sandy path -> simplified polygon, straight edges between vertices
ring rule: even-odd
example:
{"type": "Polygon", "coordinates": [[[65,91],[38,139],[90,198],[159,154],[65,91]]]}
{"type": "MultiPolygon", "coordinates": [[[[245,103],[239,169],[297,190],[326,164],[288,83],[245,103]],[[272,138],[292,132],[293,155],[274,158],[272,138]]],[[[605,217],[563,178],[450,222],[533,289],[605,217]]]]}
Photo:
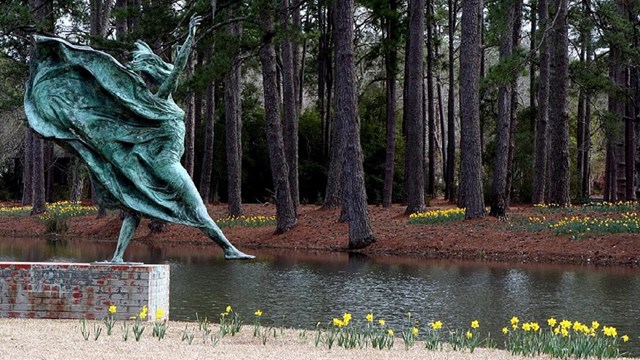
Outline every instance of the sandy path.
{"type": "MultiPolygon", "coordinates": [[[[436,352],[427,350],[418,344],[406,351],[401,339],[397,339],[395,344],[391,350],[377,350],[369,348],[358,350],[348,350],[336,347],[330,350],[324,346],[314,347],[314,331],[307,331],[306,338],[301,337],[301,330],[286,330],[275,338],[271,335],[267,340],[266,345],[262,345],[262,339],[253,337],[252,327],[245,327],[238,335],[224,337],[214,347],[209,339],[204,343],[195,323],[171,322],[165,339],[159,341],[151,336],[151,327],[147,326],[140,342],[136,342],[131,334],[129,341],[123,341],[119,322],[114,329],[113,335],[107,337],[105,328],[97,341],[92,337],[86,342],[81,334],[79,321],[63,320],[46,320],[0,319],[0,359],[182,359],[368,359],[467,359],[471,360],[490,359],[526,359],[512,356],[507,351],[478,349],[472,354],[465,352],[440,351],[436,352]],[[185,326],[196,335],[191,345],[180,340],[185,326]]],[[[89,323],[92,334],[94,322],[89,323]]]]}

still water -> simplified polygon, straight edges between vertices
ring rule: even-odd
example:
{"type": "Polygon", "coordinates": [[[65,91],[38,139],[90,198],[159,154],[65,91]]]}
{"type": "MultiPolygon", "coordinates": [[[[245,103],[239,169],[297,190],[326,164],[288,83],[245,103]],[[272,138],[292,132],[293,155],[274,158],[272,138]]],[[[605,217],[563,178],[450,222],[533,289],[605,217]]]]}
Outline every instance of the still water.
{"type": "MultiPolygon", "coordinates": [[[[517,316],[523,321],[538,321],[542,326],[550,316],[590,324],[592,320],[616,327],[619,335],[627,334],[632,338],[625,350],[640,356],[640,304],[640,270],[631,269],[435,261],[416,258],[351,256],[347,254],[315,254],[286,251],[247,251],[258,256],[254,262],[226,262],[216,247],[158,247],[149,245],[131,244],[124,259],[149,263],[167,263],[171,265],[171,300],[170,317],[175,320],[194,320],[196,315],[216,320],[227,305],[231,305],[251,323],[254,311],[260,309],[264,312],[262,324],[278,326],[292,326],[313,329],[318,322],[326,322],[349,311],[355,319],[364,319],[364,315],[372,311],[377,319],[385,319],[388,325],[398,331],[407,325],[407,312],[425,328],[429,322],[439,320],[453,328],[468,328],[470,320],[479,319],[483,333],[490,332],[496,337],[512,316],[517,316]]],[[[40,239],[0,238],[0,261],[73,261],[82,262],[109,259],[115,247],[112,242],[50,241],[40,239]]]]}

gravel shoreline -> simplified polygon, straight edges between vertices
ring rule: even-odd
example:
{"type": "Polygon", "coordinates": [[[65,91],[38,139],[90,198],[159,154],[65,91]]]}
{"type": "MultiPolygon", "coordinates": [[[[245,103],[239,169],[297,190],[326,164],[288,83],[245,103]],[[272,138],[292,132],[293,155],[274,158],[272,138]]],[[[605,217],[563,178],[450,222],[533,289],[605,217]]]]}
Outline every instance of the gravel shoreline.
{"type": "MultiPolygon", "coordinates": [[[[497,360],[516,359],[532,359],[512,355],[502,350],[477,349],[472,353],[460,351],[428,351],[420,343],[405,351],[401,338],[397,340],[392,349],[388,350],[365,349],[351,350],[335,347],[328,349],[324,346],[314,347],[314,331],[307,331],[306,336],[301,336],[302,330],[288,329],[281,335],[279,329],[277,337],[270,336],[263,346],[261,338],[253,337],[253,329],[247,326],[234,336],[226,335],[214,347],[208,338],[204,344],[203,337],[198,333],[198,323],[170,322],[166,338],[160,341],[151,336],[151,324],[147,325],[140,342],[136,342],[131,334],[128,341],[123,341],[120,323],[115,325],[112,336],[107,336],[102,322],[87,321],[92,334],[89,340],[85,341],[80,330],[80,321],[73,320],[0,319],[0,359],[96,359],[202,359],[206,358],[225,359],[374,359],[461,359],[468,360],[493,359],[497,360]],[[196,335],[191,345],[181,339],[185,326],[196,335]],[[97,340],[93,340],[93,327],[95,323],[103,327],[102,334],[97,340]]],[[[550,359],[547,357],[539,357],[535,359],[550,359]]]]}

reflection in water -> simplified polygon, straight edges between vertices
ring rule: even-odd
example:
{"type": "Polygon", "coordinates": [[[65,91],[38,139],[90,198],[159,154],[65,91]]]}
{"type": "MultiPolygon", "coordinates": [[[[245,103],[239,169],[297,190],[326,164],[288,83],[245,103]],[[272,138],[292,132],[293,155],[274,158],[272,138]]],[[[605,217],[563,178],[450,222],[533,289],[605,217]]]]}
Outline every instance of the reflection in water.
{"type": "MultiPolygon", "coordinates": [[[[550,316],[589,323],[597,319],[604,325],[617,326],[619,334],[640,335],[640,307],[636,306],[640,293],[640,271],[629,269],[612,269],[543,265],[517,265],[431,261],[414,258],[353,256],[348,254],[319,254],[266,251],[252,251],[259,257],[251,262],[226,262],[217,248],[161,247],[133,243],[126,253],[127,260],[171,264],[171,318],[175,320],[193,320],[197,314],[215,321],[228,304],[245,317],[245,322],[251,322],[255,309],[264,310],[263,323],[267,325],[315,328],[319,320],[324,323],[349,311],[362,322],[366,313],[373,312],[378,319],[382,318],[397,331],[408,324],[408,312],[425,328],[430,321],[441,320],[447,327],[468,328],[470,320],[479,319],[483,333],[489,331],[496,337],[512,316],[517,316],[523,321],[537,321],[543,325],[550,316]]],[[[113,242],[53,242],[40,239],[14,239],[0,238],[0,260],[43,261],[91,261],[111,258],[114,247],[113,242]]],[[[627,352],[638,347],[630,343],[627,352]]]]}

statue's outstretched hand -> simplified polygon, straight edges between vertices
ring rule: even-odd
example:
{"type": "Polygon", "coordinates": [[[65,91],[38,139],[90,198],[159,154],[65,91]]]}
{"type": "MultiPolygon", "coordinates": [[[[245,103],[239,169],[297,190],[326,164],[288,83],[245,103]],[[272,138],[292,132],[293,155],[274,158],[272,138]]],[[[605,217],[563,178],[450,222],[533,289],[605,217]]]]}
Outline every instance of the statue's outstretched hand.
{"type": "Polygon", "coordinates": [[[202,19],[202,16],[194,15],[193,15],[190,20],[189,29],[189,36],[190,36],[194,37],[197,29],[201,23],[202,19]]]}

